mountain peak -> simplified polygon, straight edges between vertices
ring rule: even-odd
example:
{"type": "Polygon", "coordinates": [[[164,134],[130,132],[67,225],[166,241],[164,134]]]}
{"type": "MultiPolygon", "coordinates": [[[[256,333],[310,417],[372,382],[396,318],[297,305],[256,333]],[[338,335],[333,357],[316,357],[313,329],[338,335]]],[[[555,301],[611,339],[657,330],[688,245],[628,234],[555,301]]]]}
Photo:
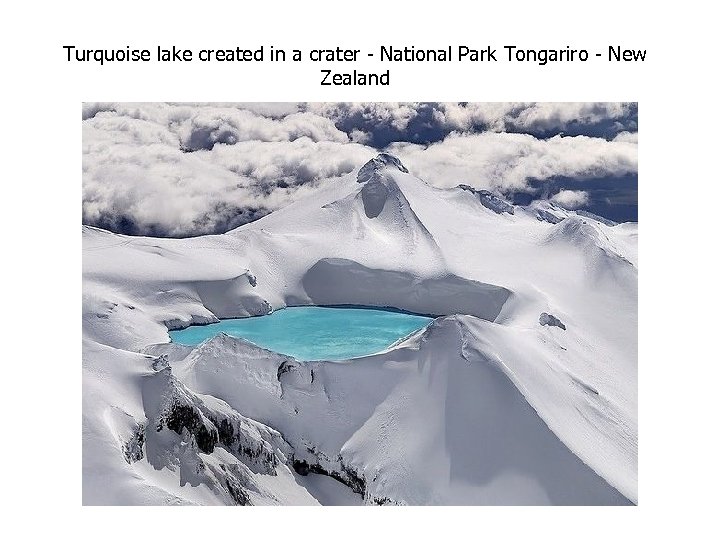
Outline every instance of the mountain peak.
{"type": "Polygon", "coordinates": [[[408,173],[408,170],[397,157],[387,153],[380,153],[375,157],[370,160],[359,169],[357,177],[359,183],[365,182],[372,178],[377,171],[383,168],[390,166],[395,168],[404,173],[408,173]]]}

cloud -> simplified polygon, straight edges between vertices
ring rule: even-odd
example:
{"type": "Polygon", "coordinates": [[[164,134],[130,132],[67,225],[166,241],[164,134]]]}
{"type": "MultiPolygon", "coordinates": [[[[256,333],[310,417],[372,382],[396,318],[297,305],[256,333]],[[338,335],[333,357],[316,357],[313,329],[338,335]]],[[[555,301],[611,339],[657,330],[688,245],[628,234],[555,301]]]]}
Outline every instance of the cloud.
{"type": "Polygon", "coordinates": [[[382,103],[367,102],[363,103],[310,103],[304,104],[304,109],[324,117],[334,119],[337,123],[342,124],[348,121],[358,121],[371,122],[377,125],[387,125],[401,131],[406,130],[411,120],[418,116],[419,110],[424,105],[420,103],[408,103],[388,102],[382,103]]]}
{"type": "Polygon", "coordinates": [[[371,139],[371,135],[368,133],[358,129],[353,129],[349,134],[350,140],[356,143],[363,144],[367,145],[371,139]]]}
{"type": "Polygon", "coordinates": [[[474,132],[470,126],[482,119],[498,131],[508,126],[511,118],[515,125],[555,125],[572,121],[573,114],[587,122],[619,116],[627,107],[621,104],[571,106],[506,104],[244,104],[97,103],[83,104],[83,223],[131,234],[182,236],[224,232],[287,205],[360,166],[376,154],[379,139],[389,140],[388,150],[397,155],[414,174],[441,188],[462,183],[503,192],[533,191],[533,184],[561,176],[580,180],[637,173],[637,132],[615,132],[610,139],[582,135],[541,137],[530,134],[495,131],[474,132]],[[436,131],[439,125],[457,130],[452,132],[436,131]],[[430,144],[417,142],[426,139],[434,141],[430,144]]]}
{"type": "Polygon", "coordinates": [[[590,201],[589,193],[585,191],[573,190],[562,190],[551,197],[550,200],[567,209],[571,210],[586,206],[590,201]]]}
{"type": "Polygon", "coordinates": [[[409,143],[393,143],[388,150],[397,155],[410,170],[430,183],[442,187],[448,187],[463,183],[476,187],[505,192],[530,189],[529,180],[545,180],[558,176],[574,177],[579,179],[628,174],[637,172],[637,144],[624,141],[607,141],[603,139],[583,136],[567,137],[557,136],[547,139],[539,139],[527,134],[485,132],[480,134],[452,134],[440,142],[426,146],[409,143]]]}
{"type": "Polygon", "coordinates": [[[440,141],[451,132],[479,133],[486,131],[528,133],[540,137],[550,137],[561,133],[574,135],[583,134],[611,139],[621,130],[637,130],[637,105],[632,103],[555,103],[512,102],[508,103],[340,103],[300,104],[301,109],[332,119],[339,128],[349,133],[354,130],[360,130],[369,134],[368,143],[378,148],[383,147],[392,142],[407,141],[425,144],[440,141]]]}
{"type": "Polygon", "coordinates": [[[86,155],[83,162],[83,222],[111,228],[123,227],[136,234],[159,234],[171,236],[181,236],[223,232],[288,204],[297,198],[310,193],[324,181],[348,173],[374,155],[371,150],[360,151],[350,144],[342,145],[331,142],[316,142],[304,137],[295,141],[264,143],[256,141],[244,142],[231,147],[219,145],[209,152],[189,153],[164,145],[116,145],[107,152],[86,155]],[[239,215],[230,219],[232,211],[239,215]]]}
{"type": "Polygon", "coordinates": [[[295,113],[276,119],[260,116],[250,111],[228,108],[202,108],[189,118],[177,124],[176,128],[184,148],[189,150],[212,149],[217,143],[234,144],[243,141],[292,141],[306,136],[314,141],[333,141],[343,143],[349,140],[346,133],[337,129],[331,120],[311,113],[295,113]]]}
{"type": "Polygon", "coordinates": [[[206,133],[221,133],[230,126],[238,128],[245,115],[225,114],[218,125],[206,120],[220,118],[213,109],[202,114],[166,114],[156,110],[120,117],[117,112],[99,112],[83,123],[83,222],[126,233],[171,236],[183,236],[223,232],[273,211],[312,191],[322,182],[348,173],[374,155],[374,150],[351,142],[326,126],[326,119],[307,118],[305,113],[291,114],[278,121],[266,119],[236,130],[237,138],[233,145],[222,144],[218,138],[209,150],[187,151],[188,136],[198,125],[215,126],[206,133]],[[169,119],[181,117],[180,123],[169,119]]]}
{"type": "Polygon", "coordinates": [[[620,142],[631,142],[637,144],[638,142],[638,133],[634,132],[622,131],[615,136],[613,140],[620,142]]]}
{"type": "Polygon", "coordinates": [[[578,103],[570,102],[568,103],[443,103],[438,105],[436,119],[442,124],[453,130],[467,131],[477,126],[483,126],[490,131],[519,131],[535,133],[553,131],[566,131],[575,126],[589,126],[610,121],[614,123],[625,119],[631,125],[635,105],[628,103],[578,103]]]}

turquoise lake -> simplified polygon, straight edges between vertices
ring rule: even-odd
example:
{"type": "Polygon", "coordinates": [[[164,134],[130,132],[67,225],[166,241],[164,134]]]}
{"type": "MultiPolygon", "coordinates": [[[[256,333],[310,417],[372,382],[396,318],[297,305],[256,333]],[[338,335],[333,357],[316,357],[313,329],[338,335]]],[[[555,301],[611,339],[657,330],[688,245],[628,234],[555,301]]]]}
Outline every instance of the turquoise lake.
{"type": "Polygon", "coordinates": [[[222,332],[231,336],[245,339],[261,347],[295,357],[299,360],[333,360],[348,359],[380,352],[399,340],[428,325],[433,319],[427,316],[387,309],[356,307],[331,307],[305,306],[285,308],[265,316],[224,320],[210,325],[194,326],[169,332],[173,342],[186,345],[196,345],[222,332]]]}

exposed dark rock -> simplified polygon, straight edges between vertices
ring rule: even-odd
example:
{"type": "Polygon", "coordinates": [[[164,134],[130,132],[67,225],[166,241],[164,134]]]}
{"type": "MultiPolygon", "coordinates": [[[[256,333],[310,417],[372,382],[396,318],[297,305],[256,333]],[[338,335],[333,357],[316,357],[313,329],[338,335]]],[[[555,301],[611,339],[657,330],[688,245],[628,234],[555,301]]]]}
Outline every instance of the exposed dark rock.
{"type": "Polygon", "coordinates": [[[153,360],[151,365],[154,371],[160,371],[165,368],[169,367],[169,359],[167,354],[163,354],[153,360]]]}
{"type": "Polygon", "coordinates": [[[294,469],[299,475],[303,476],[307,476],[310,472],[310,465],[304,460],[293,460],[292,465],[294,469]]]}
{"type": "MultiPolygon", "coordinates": [[[[240,423],[235,424],[231,418],[208,416],[209,426],[203,421],[202,413],[196,407],[175,402],[171,407],[166,419],[166,424],[168,428],[181,435],[184,428],[194,437],[198,448],[202,452],[208,454],[212,453],[216,445],[221,444],[231,453],[240,459],[254,471],[272,475],[276,475],[279,461],[271,446],[262,440],[256,442],[246,436],[240,423]]],[[[156,430],[161,431],[163,426],[161,422],[156,430]]]]}
{"type": "Polygon", "coordinates": [[[544,326],[555,326],[561,328],[562,330],[566,330],[566,327],[562,321],[553,315],[543,312],[539,318],[539,323],[544,326]]]}
{"type": "Polygon", "coordinates": [[[542,209],[536,209],[536,216],[538,220],[548,222],[552,224],[556,224],[559,223],[565,219],[564,217],[558,216],[546,210],[542,209]]]}
{"type": "Polygon", "coordinates": [[[250,498],[247,493],[242,487],[238,481],[232,476],[228,476],[225,480],[225,484],[230,495],[237,504],[241,506],[251,506],[250,498]]]}
{"type": "Polygon", "coordinates": [[[514,206],[491,192],[487,190],[478,190],[466,184],[461,184],[457,186],[464,190],[472,192],[476,196],[483,206],[498,214],[506,213],[510,214],[514,214],[514,206]]]}
{"type": "Polygon", "coordinates": [[[144,456],[144,452],[143,448],[145,440],[145,426],[141,424],[138,424],[130,440],[127,441],[123,446],[123,454],[127,463],[132,463],[141,460],[144,456]]]}
{"type": "Polygon", "coordinates": [[[618,225],[618,223],[612,220],[603,217],[585,210],[577,210],[574,212],[578,215],[591,218],[599,222],[611,227],[618,225]]]}
{"type": "Polygon", "coordinates": [[[278,382],[279,380],[280,382],[282,374],[292,371],[298,367],[294,363],[286,360],[282,362],[278,368],[277,375],[278,382]]]}
{"type": "Polygon", "coordinates": [[[234,455],[242,460],[249,467],[257,472],[273,475],[277,475],[276,468],[279,461],[272,448],[263,441],[257,442],[250,439],[245,436],[242,425],[238,424],[234,424],[231,418],[219,418],[209,415],[209,419],[218,431],[218,442],[234,455]]]}
{"type": "Polygon", "coordinates": [[[181,435],[183,427],[193,435],[197,443],[199,450],[207,454],[211,453],[214,447],[219,441],[217,429],[209,429],[204,423],[199,411],[195,407],[174,402],[171,407],[166,422],[168,428],[181,435]]]}
{"type": "Polygon", "coordinates": [[[163,451],[145,454],[152,465],[157,469],[167,466],[171,463],[179,464],[180,483],[189,482],[193,485],[204,483],[212,490],[220,489],[228,500],[240,505],[252,504],[249,494],[257,492],[259,487],[253,475],[259,474],[275,476],[281,463],[288,463],[286,456],[291,455],[291,447],[276,430],[247,418],[228,406],[194,393],[174,377],[169,367],[147,376],[143,393],[149,427],[136,437],[137,443],[125,445],[126,460],[141,458],[142,445],[158,445],[163,451]],[[173,437],[156,436],[155,431],[160,432],[165,428],[177,434],[187,445],[172,446],[173,437]],[[216,453],[218,460],[205,460],[200,454],[212,454],[220,444],[226,452],[216,453]]]}
{"type": "Polygon", "coordinates": [[[340,461],[341,471],[327,470],[317,463],[309,463],[304,460],[298,460],[293,458],[292,465],[295,471],[302,476],[306,476],[310,473],[313,473],[328,476],[349,487],[352,491],[361,495],[361,497],[365,498],[366,481],[353,470],[345,465],[340,457],[340,461]]]}
{"type": "Polygon", "coordinates": [[[230,447],[235,442],[234,433],[234,428],[231,422],[227,418],[222,418],[219,423],[213,422],[218,430],[219,440],[220,444],[230,447]]]}
{"type": "MultiPolygon", "coordinates": [[[[200,451],[207,454],[212,453],[216,445],[220,444],[244,463],[253,471],[276,476],[279,460],[275,453],[271,444],[263,438],[257,439],[251,430],[254,429],[239,415],[229,415],[211,410],[204,406],[202,402],[196,403],[192,401],[180,401],[181,397],[176,397],[165,415],[165,425],[173,431],[179,434],[185,429],[193,436],[200,451]]],[[[158,423],[157,432],[163,428],[163,421],[158,423]]]]}
{"type": "Polygon", "coordinates": [[[345,478],[343,482],[355,492],[362,495],[364,499],[365,494],[366,483],[364,478],[357,474],[357,472],[347,466],[343,463],[341,457],[341,468],[345,478]]]}

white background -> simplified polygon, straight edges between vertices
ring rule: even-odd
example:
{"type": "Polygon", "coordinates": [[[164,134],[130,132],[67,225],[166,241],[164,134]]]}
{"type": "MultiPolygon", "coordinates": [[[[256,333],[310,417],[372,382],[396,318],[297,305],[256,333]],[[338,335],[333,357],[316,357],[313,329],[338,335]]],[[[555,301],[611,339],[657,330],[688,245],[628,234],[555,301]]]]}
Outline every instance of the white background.
{"type": "MultiPolygon", "coordinates": [[[[558,2],[374,2],[145,2],[5,3],[2,18],[3,103],[2,242],[3,417],[1,441],[5,530],[19,535],[64,533],[91,538],[146,538],[161,535],[271,538],[284,533],[312,540],[322,532],[340,538],[438,537],[637,538],[660,535],[692,537],[716,530],[718,437],[717,285],[718,223],[717,208],[717,65],[708,48],[717,44],[716,21],[706,3],[558,2]],[[640,114],[640,492],[638,508],[262,508],[186,509],[81,507],[81,101],[113,101],[527,101],[638,101],[640,114]],[[390,87],[320,87],[318,64],[221,64],[217,63],[91,65],[67,64],[62,44],[89,48],[179,46],[190,49],[270,46],[301,49],[343,47],[378,51],[381,44],[432,48],[459,44],[550,48],[570,46],[606,53],[608,44],[648,50],[645,64],[618,64],[592,58],[589,62],[540,66],[525,64],[392,64],[390,87]]],[[[388,67],[375,62],[348,67],[380,71],[388,67]]]]}

